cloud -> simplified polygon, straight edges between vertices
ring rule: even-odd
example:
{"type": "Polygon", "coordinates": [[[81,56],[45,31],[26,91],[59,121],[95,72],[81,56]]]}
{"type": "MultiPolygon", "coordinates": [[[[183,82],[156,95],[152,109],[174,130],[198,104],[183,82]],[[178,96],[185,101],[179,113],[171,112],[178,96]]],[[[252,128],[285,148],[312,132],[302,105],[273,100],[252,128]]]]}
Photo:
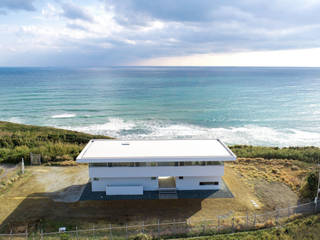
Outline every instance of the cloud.
{"type": "Polygon", "coordinates": [[[62,3],[62,7],[63,11],[61,15],[69,19],[73,19],[73,20],[77,19],[90,22],[93,22],[93,18],[80,7],[77,6],[73,4],[67,3],[63,4],[62,3]]]}
{"type": "Polygon", "coordinates": [[[7,12],[3,10],[0,10],[0,15],[7,15],[7,12]]]}
{"type": "Polygon", "coordinates": [[[71,29],[80,30],[84,31],[88,31],[89,30],[85,27],[79,24],[73,23],[68,23],[66,26],[71,29]]]}
{"type": "Polygon", "coordinates": [[[73,1],[63,2],[56,0],[41,5],[41,10],[24,14],[24,25],[19,19],[16,24],[12,19],[6,23],[6,16],[0,16],[5,21],[0,23],[0,46],[6,46],[11,49],[15,49],[14,54],[4,47],[1,50],[1,56],[12,56],[8,62],[14,62],[13,56],[21,61],[32,55],[34,63],[50,65],[88,65],[92,66],[121,65],[140,63],[146,59],[152,63],[151,59],[162,59],[166,64],[168,58],[182,60],[186,55],[200,60],[203,55],[230,54],[249,52],[259,52],[264,54],[268,51],[320,48],[320,14],[320,2],[312,0],[271,0],[267,2],[263,0],[231,0],[225,1],[203,0],[199,1],[189,0],[165,0],[159,1],[139,0],[73,1]],[[19,54],[26,56],[20,58],[19,54]],[[35,22],[36,16],[39,21],[35,22]]]}
{"type": "Polygon", "coordinates": [[[174,0],[176,1],[168,0],[157,1],[141,0],[138,1],[134,0],[111,0],[106,2],[106,6],[112,5],[119,14],[127,18],[132,18],[137,21],[137,17],[142,17],[146,19],[150,18],[154,18],[169,21],[209,21],[212,17],[213,10],[215,6],[217,1],[207,0],[196,1],[192,0],[174,0]]]}
{"type": "Polygon", "coordinates": [[[30,11],[34,11],[36,10],[33,4],[34,0],[1,0],[0,3],[0,8],[5,8],[9,10],[21,10],[30,11]]]}

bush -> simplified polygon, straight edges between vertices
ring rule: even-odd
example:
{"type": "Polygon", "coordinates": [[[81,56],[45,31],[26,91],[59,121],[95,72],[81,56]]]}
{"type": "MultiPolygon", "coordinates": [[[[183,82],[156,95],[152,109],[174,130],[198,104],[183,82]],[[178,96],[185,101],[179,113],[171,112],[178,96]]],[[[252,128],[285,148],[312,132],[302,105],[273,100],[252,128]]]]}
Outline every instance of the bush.
{"type": "Polygon", "coordinates": [[[152,240],[153,238],[151,235],[143,233],[140,233],[138,234],[131,239],[133,240],[152,240]]]}
{"type": "Polygon", "coordinates": [[[318,172],[314,171],[315,172],[310,172],[307,176],[304,183],[301,188],[300,191],[300,196],[304,198],[311,199],[315,198],[316,196],[318,184],[318,172]]]}
{"type": "Polygon", "coordinates": [[[285,147],[283,148],[273,147],[253,146],[241,145],[233,145],[235,146],[230,146],[231,150],[239,157],[244,158],[254,158],[277,159],[285,159],[298,160],[307,162],[312,163],[316,163],[319,158],[320,160],[320,148],[311,146],[307,147],[285,147]]]}
{"type": "Polygon", "coordinates": [[[47,127],[41,127],[5,122],[0,122],[0,162],[17,163],[21,161],[21,158],[24,158],[26,163],[30,162],[30,152],[41,154],[42,162],[46,163],[54,161],[73,161],[90,139],[99,138],[109,139],[110,137],[97,135],[93,135],[72,131],[47,127]]]}

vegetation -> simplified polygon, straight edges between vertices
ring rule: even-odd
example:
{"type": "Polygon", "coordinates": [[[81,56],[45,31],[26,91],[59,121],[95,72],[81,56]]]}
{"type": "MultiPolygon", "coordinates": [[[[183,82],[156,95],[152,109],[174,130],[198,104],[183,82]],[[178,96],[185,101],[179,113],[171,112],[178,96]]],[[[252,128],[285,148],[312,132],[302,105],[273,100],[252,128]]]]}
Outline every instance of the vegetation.
{"type": "Polygon", "coordinates": [[[97,135],[93,135],[49,127],[43,127],[3,122],[0,121],[0,162],[15,163],[19,162],[23,157],[28,163],[30,160],[30,152],[35,153],[40,153],[42,157],[42,162],[48,162],[67,161],[74,160],[88,141],[93,138],[103,138],[108,139],[109,137],[97,135]]]}
{"type": "MultiPolygon", "coordinates": [[[[93,138],[104,138],[108,139],[109,137],[98,135],[93,135],[72,131],[47,127],[43,127],[3,122],[0,121],[0,162],[18,163],[22,157],[28,162],[30,152],[35,153],[41,153],[43,162],[51,162],[70,161],[74,160],[86,143],[93,138]]],[[[299,160],[311,163],[317,162],[320,157],[320,148],[314,147],[288,147],[284,148],[255,146],[239,145],[235,145],[230,147],[238,157],[247,158],[281,159],[288,159],[299,160]]]]}
{"type": "Polygon", "coordinates": [[[194,240],[237,240],[243,240],[247,239],[254,240],[262,239],[269,240],[275,240],[282,239],[289,240],[302,239],[306,240],[310,239],[319,239],[320,233],[320,214],[297,219],[281,227],[261,230],[246,232],[242,232],[230,234],[221,234],[217,235],[207,236],[192,238],[194,240]]]}
{"type": "Polygon", "coordinates": [[[320,148],[311,146],[307,147],[286,147],[282,148],[276,147],[251,146],[246,145],[235,145],[230,147],[233,152],[239,157],[246,158],[253,158],[276,159],[285,159],[298,160],[307,162],[311,163],[315,163],[320,160],[320,148]]]}
{"type": "Polygon", "coordinates": [[[309,172],[314,171],[315,167],[314,164],[303,162],[297,160],[277,159],[250,158],[249,158],[238,158],[237,161],[228,163],[229,167],[237,171],[240,175],[243,181],[244,181],[250,185],[256,186],[257,181],[264,180],[265,182],[272,183],[276,182],[283,183],[296,193],[300,191],[302,185],[304,184],[305,178],[309,172]]]}
{"type": "Polygon", "coordinates": [[[300,192],[301,197],[310,199],[314,199],[316,196],[316,194],[318,186],[318,172],[314,171],[313,171],[309,173],[306,178],[304,184],[303,184],[301,189],[300,192]]]}

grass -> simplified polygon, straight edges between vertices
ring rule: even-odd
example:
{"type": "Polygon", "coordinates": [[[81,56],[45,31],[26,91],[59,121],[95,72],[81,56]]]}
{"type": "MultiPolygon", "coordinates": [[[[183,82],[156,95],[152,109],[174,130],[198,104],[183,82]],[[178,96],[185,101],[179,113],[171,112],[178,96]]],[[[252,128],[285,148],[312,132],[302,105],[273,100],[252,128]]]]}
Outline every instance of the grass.
{"type": "Polygon", "coordinates": [[[252,158],[238,158],[238,160],[227,165],[236,170],[240,174],[243,179],[249,183],[257,179],[264,180],[268,182],[281,182],[290,187],[294,192],[298,193],[303,183],[304,179],[311,170],[315,169],[315,165],[311,163],[308,163],[295,160],[281,159],[274,159],[252,158]]]}
{"type": "Polygon", "coordinates": [[[72,131],[48,127],[43,127],[5,122],[0,121],[0,162],[13,163],[17,163],[23,158],[25,159],[27,164],[30,160],[29,153],[40,153],[42,157],[42,162],[49,162],[70,161],[74,160],[89,140],[95,138],[110,139],[110,137],[98,135],[93,135],[72,131]]]}
{"type": "MultiPolygon", "coordinates": [[[[254,240],[261,240],[259,239],[274,240],[282,239],[289,240],[302,239],[306,240],[310,239],[319,239],[320,233],[320,214],[304,217],[297,219],[282,226],[275,228],[260,230],[246,232],[242,232],[230,234],[222,234],[209,236],[197,237],[191,239],[197,240],[243,240],[247,239],[254,240]]],[[[189,239],[191,238],[182,238],[185,239],[189,239]]]]}
{"type": "Polygon", "coordinates": [[[230,146],[231,150],[239,157],[244,158],[253,158],[276,159],[283,159],[298,160],[311,163],[317,163],[320,158],[320,148],[312,146],[300,147],[285,147],[283,148],[275,147],[255,146],[241,145],[233,145],[235,146],[230,146]]]}
{"type": "MultiPolygon", "coordinates": [[[[20,124],[0,121],[0,162],[15,163],[21,161],[22,156],[28,163],[30,152],[35,153],[41,153],[43,162],[50,162],[73,161],[87,142],[93,138],[97,138],[110,139],[110,137],[99,135],[94,135],[49,127],[44,127],[20,124]]],[[[317,162],[320,158],[320,148],[309,146],[311,147],[290,147],[284,148],[255,146],[239,145],[229,146],[237,156],[243,158],[285,159],[298,160],[311,163],[317,162]]]]}

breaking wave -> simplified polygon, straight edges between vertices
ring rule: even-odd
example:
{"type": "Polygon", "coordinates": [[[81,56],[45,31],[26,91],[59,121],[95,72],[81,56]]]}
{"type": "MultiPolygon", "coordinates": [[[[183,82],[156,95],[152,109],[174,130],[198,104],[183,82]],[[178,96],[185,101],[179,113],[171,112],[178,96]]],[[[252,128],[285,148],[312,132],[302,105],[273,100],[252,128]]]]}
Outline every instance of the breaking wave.
{"type": "Polygon", "coordinates": [[[76,114],[66,113],[64,114],[53,115],[50,117],[56,119],[59,118],[72,118],[76,116],[76,114]]]}
{"type": "Polygon", "coordinates": [[[87,126],[69,127],[62,127],[72,130],[80,131],[93,134],[107,135],[121,139],[206,139],[214,139],[218,138],[229,144],[243,144],[254,145],[277,146],[307,146],[311,145],[316,146],[320,146],[320,133],[287,128],[288,129],[277,129],[255,125],[245,125],[241,127],[217,128],[210,128],[189,124],[177,124],[160,121],[156,121],[152,120],[148,121],[144,120],[139,121],[125,120],[118,118],[109,118],[107,122],[103,124],[95,124],[87,126]]]}

